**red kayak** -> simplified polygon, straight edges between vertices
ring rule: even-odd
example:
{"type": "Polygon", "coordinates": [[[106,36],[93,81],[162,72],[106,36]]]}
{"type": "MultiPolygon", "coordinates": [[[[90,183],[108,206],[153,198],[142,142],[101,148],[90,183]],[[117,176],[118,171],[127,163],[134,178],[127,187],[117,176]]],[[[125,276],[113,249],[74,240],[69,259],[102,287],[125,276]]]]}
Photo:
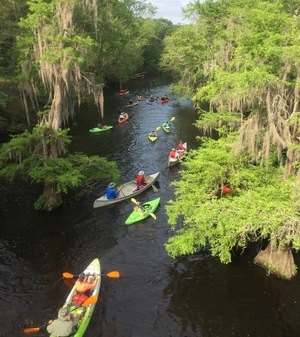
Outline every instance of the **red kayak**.
{"type": "Polygon", "coordinates": [[[128,94],[129,92],[129,90],[125,89],[127,90],[121,90],[119,91],[119,95],[124,96],[128,94]]]}
{"type": "Polygon", "coordinates": [[[125,113],[125,118],[120,118],[119,116],[118,123],[123,123],[127,121],[129,117],[128,113],[125,113]]]}
{"type": "Polygon", "coordinates": [[[169,97],[165,99],[160,99],[160,103],[166,103],[171,99],[169,97]]]}

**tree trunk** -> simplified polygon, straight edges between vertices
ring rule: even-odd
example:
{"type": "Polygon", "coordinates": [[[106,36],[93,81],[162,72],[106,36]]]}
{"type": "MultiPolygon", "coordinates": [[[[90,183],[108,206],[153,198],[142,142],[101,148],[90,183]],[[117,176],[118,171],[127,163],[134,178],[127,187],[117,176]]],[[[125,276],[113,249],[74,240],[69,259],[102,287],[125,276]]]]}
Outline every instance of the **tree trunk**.
{"type": "Polygon", "coordinates": [[[254,259],[254,263],[265,269],[269,274],[273,274],[280,278],[289,280],[296,275],[297,269],[294,260],[291,248],[287,247],[282,250],[272,245],[272,242],[270,242],[265,250],[261,250],[254,259]]]}
{"type": "Polygon", "coordinates": [[[43,195],[45,199],[44,207],[43,205],[44,210],[54,210],[58,208],[62,201],[62,199],[61,192],[60,194],[57,190],[57,187],[55,183],[50,183],[52,184],[45,184],[44,189],[43,195]]]}

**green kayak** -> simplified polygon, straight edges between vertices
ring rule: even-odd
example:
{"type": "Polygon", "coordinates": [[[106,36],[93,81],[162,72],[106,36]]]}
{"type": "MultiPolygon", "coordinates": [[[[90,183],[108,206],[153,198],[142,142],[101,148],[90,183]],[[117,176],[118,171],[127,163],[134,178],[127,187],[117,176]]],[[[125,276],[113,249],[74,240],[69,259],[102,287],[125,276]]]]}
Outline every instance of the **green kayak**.
{"type": "Polygon", "coordinates": [[[151,135],[151,132],[148,136],[148,139],[152,142],[156,141],[158,137],[157,135],[151,135]]]}
{"type": "Polygon", "coordinates": [[[109,130],[113,128],[113,126],[106,126],[108,127],[100,128],[96,127],[89,130],[89,132],[94,133],[101,132],[109,130]]]}
{"type": "Polygon", "coordinates": [[[171,132],[170,125],[166,123],[165,122],[162,126],[162,128],[165,132],[170,133],[171,132]]]}
{"type": "Polygon", "coordinates": [[[157,198],[152,200],[151,200],[141,205],[141,211],[134,210],[129,216],[126,220],[125,223],[126,225],[130,225],[142,220],[150,216],[152,213],[153,217],[155,217],[153,214],[157,208],[160,202],[160,197],[157,198]],[[144,209],[144,213],[143,211],[144,209]]]}

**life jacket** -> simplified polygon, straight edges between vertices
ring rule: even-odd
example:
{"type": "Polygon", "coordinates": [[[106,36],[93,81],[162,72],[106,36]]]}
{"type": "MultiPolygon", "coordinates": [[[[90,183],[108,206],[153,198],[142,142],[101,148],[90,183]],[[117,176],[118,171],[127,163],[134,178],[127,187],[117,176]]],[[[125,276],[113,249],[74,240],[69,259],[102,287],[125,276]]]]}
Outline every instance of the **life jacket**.
{"type": "Polygon", "coordinates": [[[138,175],[136,179],[136,183],[139,185],[144,185],[145,184],[145,180],[143,175],[138,175]]]}
{"type": "Polygon", "coordinates": [[[175,151],[171,151],[170,153],[170,157],[174,159],[177,158],[177,152],[175,151]]]}
{"type": "Polygon", "coordinates": [[[84,293],[94,288],[95,287],[95,283],[83,282],[82,282],[78,280],[77,280],[75,284],[75,288],[77,292],[82,293],[84,293]]]}
{"type": "Polygon", "coordinates": [[[81,306],[81,304],[85,302],[88,298],[88,296],[82,293],[78,293],[78,294],[73,295],[72,300],[74,306],[76,307],[81,306]]]}
{"type": "Polygon", "coordinates": [[[184,150],[184,147],[182,143],[179,143],[177,149],[180,150],[184,150]]]}
{"type": "Polygon", "coordinates": [[[230,193],[231,189],[231,188],[227,186],[223,186],[222,190],[223,194],[227,194],[230,193]]]}

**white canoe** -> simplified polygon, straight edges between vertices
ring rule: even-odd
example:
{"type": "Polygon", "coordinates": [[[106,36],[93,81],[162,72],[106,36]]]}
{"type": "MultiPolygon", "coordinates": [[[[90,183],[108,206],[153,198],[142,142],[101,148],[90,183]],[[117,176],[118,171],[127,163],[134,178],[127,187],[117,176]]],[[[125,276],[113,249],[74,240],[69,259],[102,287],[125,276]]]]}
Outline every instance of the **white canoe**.
{"type": "Polygon", "coordinates": [[[183,144],[183,145],[185,149],[184,153],[180,156],[180,159],[174,158],[170,158],[172,157],[168,156],[168,167],[171,167],[181,162],[181,161],[184,157],[186,152],[187,152],[187,142],[186,142],[184,143],[183,144]]]}
{"type": "Polygon", "coordinates": [[[147,189],[154,184],[157,180],[159,176],[160,172],[156,172],[148,176],[146,175],[145,177],[147,182],[148,181],[149,181],[147,185],[137,190],[136,191],[137,185],[134,179],[124,184],[119,186],[120,192],[119,197],[114,199],[108,199],[106,198],[106,194],[103,195],[99,198],[94,201],[93,207],[96,208],[114,204],[135,196],[141,193],[147,189]]]}

